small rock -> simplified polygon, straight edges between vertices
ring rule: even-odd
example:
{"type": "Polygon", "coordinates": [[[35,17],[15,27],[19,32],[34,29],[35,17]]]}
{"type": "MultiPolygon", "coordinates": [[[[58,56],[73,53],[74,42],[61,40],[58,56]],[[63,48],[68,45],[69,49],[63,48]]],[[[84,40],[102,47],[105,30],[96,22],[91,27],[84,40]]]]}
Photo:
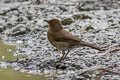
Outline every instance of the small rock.
{"type": "Polygon", "coordinates": [[[0,33],[4,31],[4,27],[0,26],[0,33]]]}
{"type": "Polygon", "coordinates": [[[91,26],[87,26],[85,30],[90,31],[88,30],[93,30],[95,29],[91,26]]]}
{"type": "Polygon", "coordinates": [[[5,59],[5,56],[2,56],[2,59],[5,59]]]}
{"type": "Polygon", "coordinates": [[[9,49],[7,50],[10,52],[13,50],[9,49]]]}
{"type": "Polygon", "coordinates": [[[27,25],[21,24],[20,24],[18,25],[17,26],[12,28],[11,31],[11,33],[9,35],[13,36],[22,35],[27,33],[31,30],[25,26],[27,25]]]}
{"type": "Polygon", "coordinates": [[[72,16],[75,20],[82,19],[89,19],[93,18],[89,16],[84,14],[77,14],[72,16]]]}
{"type": "Polygon", "coordinates": [[[59,6],[60,10],[64,11],[62,12],[68,11],[65,7],[59,6]]]}

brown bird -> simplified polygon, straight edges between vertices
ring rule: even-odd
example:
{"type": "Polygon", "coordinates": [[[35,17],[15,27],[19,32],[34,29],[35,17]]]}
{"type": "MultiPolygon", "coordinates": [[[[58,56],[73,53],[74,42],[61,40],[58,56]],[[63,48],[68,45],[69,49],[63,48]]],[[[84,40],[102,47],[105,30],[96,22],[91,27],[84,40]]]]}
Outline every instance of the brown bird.
{"type": "Polygon", "coordinates": [[[63,28],[60,21],[57,19],[53,19],[49,20],[45,20],[49,25],[49,29],[47,33],[47,35],[48,39],[53,46],[60,50],[62,50],[62,53],[63,55],[59,61],[60,61],[66,58],[67,54],[69,53],[71,49],[82,46],[85,46],[93,48],[101,51],[101,49],[100,48],[88,43],[83,41],[77,37],[68,32],[64,29],[63,28]],[[64,52],[67,51],[66,53],[64,52]]]}

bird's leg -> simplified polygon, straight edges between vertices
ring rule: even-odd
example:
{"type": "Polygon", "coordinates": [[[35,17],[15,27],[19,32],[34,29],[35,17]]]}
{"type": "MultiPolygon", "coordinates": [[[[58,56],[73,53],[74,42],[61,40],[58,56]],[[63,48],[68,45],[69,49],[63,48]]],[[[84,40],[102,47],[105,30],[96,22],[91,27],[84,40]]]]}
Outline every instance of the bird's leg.
{"type": "Polygon", "coordinates": [[[60,62],[64,59],[65,53],[65,51],[63,49],[62,52],[63,55],[58,62],[60,62]]]}
{"type": "Polygon", "coordinates": [[[65,55],[64,55],[63,59],[65,59],[70,51],[69,49],[65,55]]]}

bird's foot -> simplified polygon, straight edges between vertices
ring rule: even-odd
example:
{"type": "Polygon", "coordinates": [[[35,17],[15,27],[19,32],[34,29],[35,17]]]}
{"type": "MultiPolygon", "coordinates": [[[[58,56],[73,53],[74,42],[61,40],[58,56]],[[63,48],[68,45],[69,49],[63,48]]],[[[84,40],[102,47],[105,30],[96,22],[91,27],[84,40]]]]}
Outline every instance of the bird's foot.
{"type": "Polygon", "coordinates": [[[64,65],[66,64],[59,62],[58,61],[55,65],[56,69],[62,69],[63,70],[67,68],[68,67],[64,65]]]}

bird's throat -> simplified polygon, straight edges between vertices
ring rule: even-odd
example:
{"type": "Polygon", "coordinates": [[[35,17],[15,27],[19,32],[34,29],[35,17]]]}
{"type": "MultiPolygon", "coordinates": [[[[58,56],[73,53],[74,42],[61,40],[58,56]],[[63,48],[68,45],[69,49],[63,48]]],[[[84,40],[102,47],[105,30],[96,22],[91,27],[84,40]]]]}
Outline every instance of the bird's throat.
{"type": "Polygon", "coordinates": [[[58,32],[62,30],[64,28],[59,26],[51,27],[50,25],[50,29],[49,27],[50,31],[54,32],[58,32]]]}

